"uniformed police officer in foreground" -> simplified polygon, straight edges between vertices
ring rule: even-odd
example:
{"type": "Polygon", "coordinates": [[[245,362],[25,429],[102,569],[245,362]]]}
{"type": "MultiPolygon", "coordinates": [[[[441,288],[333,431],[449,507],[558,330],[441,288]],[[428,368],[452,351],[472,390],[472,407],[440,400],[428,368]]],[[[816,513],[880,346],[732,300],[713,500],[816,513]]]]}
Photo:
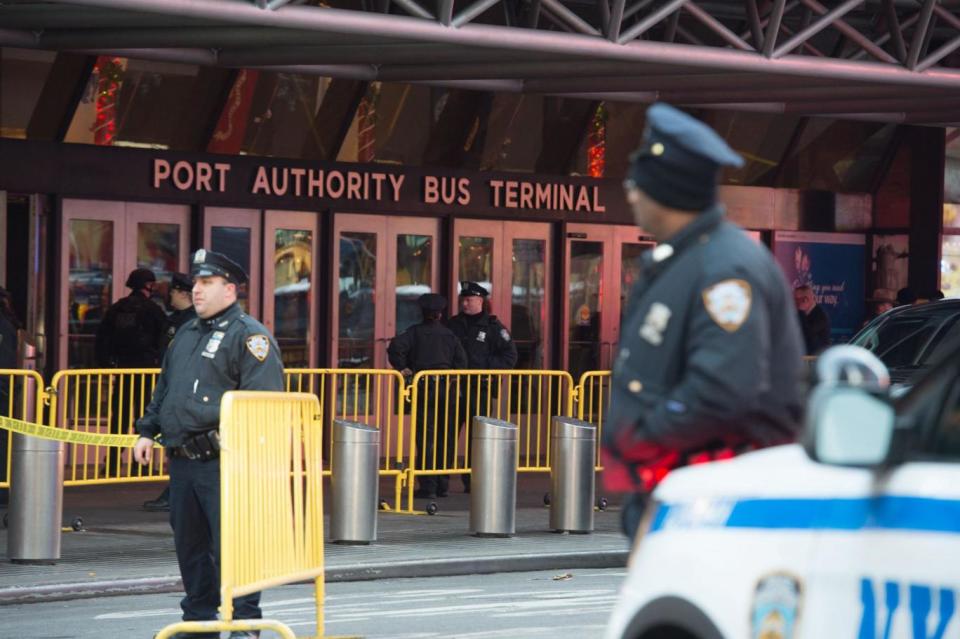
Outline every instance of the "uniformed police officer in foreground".
{"type": "MultiPolygon", "coordinates": [[[[197,317],[192,298],[193,278],[189,275],[182,273],[174,273],[171,277],[169,296],[169,305],[173,310],[168,317],[168,328],[167,333],[168,343],[173,339],[178,329],[189,321],[197,317]]],[[[169,511],[169,486],[167,486],[157,498],[144,502],[143,509],[150,512],[156,512],[169,511]]]]}
{"type": "MultiPolygon", "coordinates": [[[[244,313],[237,302],[237,289],[247,278],[241,267],[222,254],[199,249],[193,257],[193,300],[198,317],[181,327],[167,351],[151,403],[137,424],[140,436],[135,446],[135,459],[143,465],[151,462],[154,441],[159,437],[169,456],[171,526],[186,596],[181,601],[184,620],[216,620],[219,600],[220,514],[219,414],[222,395],[229,390],[283,391],[283,369],[276,341],[264,326],[244,313]]],[[[235,599],[236,619],[260,619],[259,592],[235,599]]],[[[234,631],[229,637],[257,637],[260,633],[234,631]]],[[[219,637],[218,632],[206,635],[182,634],[182,639],[207,636],[219,637]]]]}
{"type": "MultiPolygon", "coordinates": [[[[517,349],[508,330],[495,316],[488,313],[484,306],[489,292],[477,282],[466,281],[461,283],[459,295],[461,312],[448,320],[447,325],[459,339],[467,355],[467,368],[492,370],[513,369],[518,361],[517,349]]],[[[464,435],[469,443],[471,419],[475,415],[487,416],[487,408],[492,399],[487,378],[475,378],[471,384],[461,383],[461,396],[458,424],[465,424],[464,435]]],[[[469,493],[471,475],[465,473],[462,478],[465,493],[469,493]]],[[[467,465],[472,465],[468,458],[467,465]]]]}
{"type": "MultiPolygon", "coordinates": [[[[111,305],[107,310],[97,330],[95,341],[95,354],[98,366],[105,368],[156,368],[160,363],[165,348],[168,323],[166,315],[160,305],[151,300],[157,277],[149,268],[139,268],[130,272],[125,285],[132,290],[130,294],[111,305]]],[[[143,387],[135,375],[115,376],[111,394],[110,433],[123,434],[129,433],[134,421],[139,417],[144,398],[143,387]]],[[[119,448],[108,448],[104,475],[116,476],[119,472],[121,463],[119,448]]]]}
{"type": "MultiPolygon", "coordinates": [[[[388,349],[389,363],[405,376],[411,376],[422,370],[435,370],[464,369],[467,364],[467,357],[459,341],[453,333],[440,322],[447,305],[446,297],[429,292],[418,299],[424,321],[392,339],[388,349]]],[[[456,387],[446,378],[428,376],[421,379],[419,393],[421,401],[418,411],[416,468],[420,470],[434,470],[440,468],[452,468],[456,452],[456,415],[454,409],[456,387]]],[[[419,487],[413,496],[428,499],[448,496],[449,475],[424,475],[419,477],[419,487]]]]}
{"type": "MultiPolygon", "coordinates": [[[[701,459],[719,458],[749,448],[792,441],[798,430],[801,410],[800,381],[803,347],[790,290],[769,252],[725,219],[724,208],[716,201],[719,173],[724,166],[742,166],[742,160],[711,128],[666,104],[655,104],[648,109],[646,128],[641,145],[632,157],[624,189],[637,225],[660,243],[641,257],[641,275],[631,294],[612,380],[611,401],[604,434],[604,477],[608,490],[644,493],[670,468],[701,459]]],[[[643,502],[635,497],[624,506],[624,527],[632,537],[643,502]]]]}

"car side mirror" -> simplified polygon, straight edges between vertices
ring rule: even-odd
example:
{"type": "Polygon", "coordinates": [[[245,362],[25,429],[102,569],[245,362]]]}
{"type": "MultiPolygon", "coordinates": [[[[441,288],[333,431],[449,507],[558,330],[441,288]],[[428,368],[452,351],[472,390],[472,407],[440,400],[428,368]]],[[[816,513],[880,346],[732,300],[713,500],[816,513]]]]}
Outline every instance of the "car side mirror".
{"type": "Polygon", "coordinates": [[[809,400],[807,416],[807,451],[813,460],[828,464],[859,467],[878,467],[889,461],[896,423],[896,414],[885,392],[845,385],[824,384],[817,387],[809,400]]]}

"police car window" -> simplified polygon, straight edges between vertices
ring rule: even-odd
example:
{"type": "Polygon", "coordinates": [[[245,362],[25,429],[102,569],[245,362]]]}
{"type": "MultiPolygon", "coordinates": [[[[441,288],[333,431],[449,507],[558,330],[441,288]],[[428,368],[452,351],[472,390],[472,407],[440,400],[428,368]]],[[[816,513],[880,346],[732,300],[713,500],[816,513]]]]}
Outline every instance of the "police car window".
{"type": "Polygon", "coordinates": [[[930,339],[937,333],[945,317],[938,315],[931,317],[894,317],[873,327],[859,336],[854,343],[868,349],[879,357],[888,368],[898,368],[920,365],[922,356],[930,339]]]}
{"type": "Polygon", "coordinates": [[[927,452],[938,458],[943,458],[956,461],[960,460],[960,377],[953,380],[951,389],[945,396],[945,401],[936,430],[927,452]]]}

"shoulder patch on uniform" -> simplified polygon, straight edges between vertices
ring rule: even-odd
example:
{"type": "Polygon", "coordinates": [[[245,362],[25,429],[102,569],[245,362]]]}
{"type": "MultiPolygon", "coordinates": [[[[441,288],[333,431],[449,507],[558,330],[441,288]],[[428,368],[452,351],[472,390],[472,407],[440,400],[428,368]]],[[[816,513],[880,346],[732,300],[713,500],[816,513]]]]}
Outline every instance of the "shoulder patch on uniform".
{"type": "Polygon", "coordinates": [[[502,328],[500,332],[501,338],[505,341],[509,342],[511,339],[510,335],[506,328],[502,328]]]}
{"type": "Polygon", "coordinates": [[[246,340],[246,345],[251,354],[260,361],[264,361],[269,353],[270,345],[269,339],[266,335],[260,334],[250,336],[246,340]]]}
{"type": "Polygon", "coordinates": [[[707,311],[715,323],[728,332],[736,332],[746,320],[749,315],[752,303],[752,287],[747,281],[740,279],[728,279],[713,285],[702,291],[702,297],[707,311]]]}

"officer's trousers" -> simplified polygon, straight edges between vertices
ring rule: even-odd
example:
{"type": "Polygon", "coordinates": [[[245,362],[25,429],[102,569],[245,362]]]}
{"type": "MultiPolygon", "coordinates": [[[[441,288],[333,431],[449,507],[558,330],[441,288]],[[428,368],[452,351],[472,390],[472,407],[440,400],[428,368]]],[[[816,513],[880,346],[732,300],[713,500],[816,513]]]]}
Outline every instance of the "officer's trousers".
{"type": "MultiPolygon", "coordinates": [[[[204,462],[173,456],[169,461],[170,487],[170,522],[173,529],[176,553],[186,596],[181,601],[184,621],[216,619],[220,600],[220,464],[219,459],[204,462]]],[[[260,592],[234,599],[234,619],[257,619],[263,616],[259,607],[260,592]]]]}
{"type": "MultiPolygon", "coordinates": [[[[418,407],[417,434],[417,450],[416,469],[421,470],[449,469],[453,467],[456,453],[456,438],[457,426],[454,405],[456,397],[456,388],[445,376],[436,378],[423,378],[420,383],[420,403],[418,407]]],[[[449,482],[449,475],[422,475],[420,479],[420,488],[430,492],[446,492],[449,482]]]]}

